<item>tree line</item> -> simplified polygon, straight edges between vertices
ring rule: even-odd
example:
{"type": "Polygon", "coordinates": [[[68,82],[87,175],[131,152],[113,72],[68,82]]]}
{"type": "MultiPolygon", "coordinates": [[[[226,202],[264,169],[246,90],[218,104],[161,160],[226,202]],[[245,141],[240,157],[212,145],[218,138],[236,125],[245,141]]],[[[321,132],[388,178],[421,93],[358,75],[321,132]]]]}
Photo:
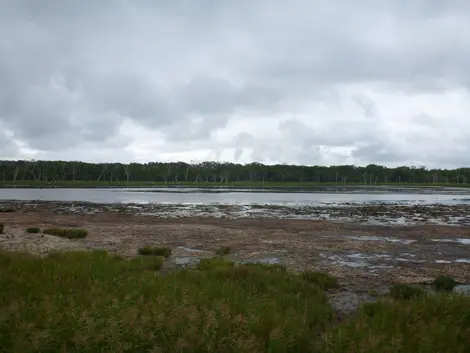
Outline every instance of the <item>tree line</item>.
{"type": "Polygon", "coordinates": [[[259,163],[241,164],[217,162],[188,163],[182,162],[173,162],[169,163],[159,162],[122,164],[123,163],[89,163],[74,161],[33,161],[17,160],[19,161],[0,161],[0,179],[6,182],[32,181],[50,183],[63,181],[112,182],[128,183],[133,182],[148,182],[173,184],[178,183],[189,183],[202,184],[217,183],[221,184],[248,183],[269,183],[278,182],[282,183],[293,182],[299,183],[306,182],[347,184],[352,183],[368,184],[399,183],[450,184],[466,184],[470,179],[470,168],[446,169],[428,169],[424,167],[412,167],[404,166],[393,168],[372,164],[365,166],[344,165],[334,166],[308,166],[283,164],[273,165],[266,165],[259,163]]]}

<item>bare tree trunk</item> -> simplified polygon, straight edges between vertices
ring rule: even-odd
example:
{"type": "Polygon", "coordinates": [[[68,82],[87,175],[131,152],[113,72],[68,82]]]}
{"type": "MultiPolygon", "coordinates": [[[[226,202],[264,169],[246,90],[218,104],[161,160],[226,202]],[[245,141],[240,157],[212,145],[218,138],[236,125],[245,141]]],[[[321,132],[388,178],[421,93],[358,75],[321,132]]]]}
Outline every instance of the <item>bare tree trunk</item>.
{"type": "Polygon", "coordinates": [[[361,175],[364,181],[364,184],[367,184],[367,172],[366,172],[362,174],[361,175]]]}
{"type": "Polygon", "coordinates": [[[101,173],[98,178],[97,180],[98,182],[101,181],[101,180],[104,176],[104,180],[106,180],[107,166],[108,165],[104,165],[103,169],[102,169],[101,173]]]}
{"type": "Polygon", "coordinates": [[[130,176],[129,165],[126,164],[124,165],[123,166],[126,177],[126,184],[130,183],[129,182],[130,176]]]}

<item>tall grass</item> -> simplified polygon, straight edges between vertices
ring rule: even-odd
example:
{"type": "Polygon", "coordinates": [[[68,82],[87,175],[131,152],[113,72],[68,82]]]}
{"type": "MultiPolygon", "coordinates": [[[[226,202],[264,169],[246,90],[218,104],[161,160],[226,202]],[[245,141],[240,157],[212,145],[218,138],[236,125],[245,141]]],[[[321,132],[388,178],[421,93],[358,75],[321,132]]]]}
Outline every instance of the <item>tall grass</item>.
{"type": "Polygon", "coordinates": [[[323,289],[327,290],[330,289],[339,288],[339,284],[338,279],[327,274],[321,272],[309,271],[305,271],[300,274],[301,278],[318,286],[323,289]]]}
{"type": "Polygon", "coordinates": [[[279,267],[255,266],[214,266],[202,271],[181,270],[158,276],[151,265],[155,257],[141,257],[130,263],[102,252],[80,253],[57,253],[43,260],[25,255],[0,253],[0,347],[7,352],[45,351],[50,352],[72,351],[89,352],[146,352],[150,351],[179,352],[308,352],[315,341],[330,324],[332,311],[322,291],[279,267]]]}
{"type": "Polygon", "coordinates": [[[401,352],[440,353],[465,353],[470,351],[470,298],[448,295],[436,295],[414,300],[384,301],[366,305],[353,319],[339,326],[324,336],[322,348],[318,351],[331,353],[380,352],[397,353],[401,352]]]}
{"type": "Polygon", "coordinates": [[[446,294],[407,300],[388,300],[366,305],[351,318],[338,325],[333,325],[333,312],[322,289],[324,276],[300,276],[290,273],[281,265],[268,266],[259,264],[237,266],[220,258],[202,260],[196,270],[176,270],[168,273],[159,273],[164,257],[141,256],[131,260],[125,260],[102,251],[54,253],[43,259],[24,254],[0,252],[0,352],[216,352],[352,352],[468,352],[470,337],[470,299],[446,294]]]}

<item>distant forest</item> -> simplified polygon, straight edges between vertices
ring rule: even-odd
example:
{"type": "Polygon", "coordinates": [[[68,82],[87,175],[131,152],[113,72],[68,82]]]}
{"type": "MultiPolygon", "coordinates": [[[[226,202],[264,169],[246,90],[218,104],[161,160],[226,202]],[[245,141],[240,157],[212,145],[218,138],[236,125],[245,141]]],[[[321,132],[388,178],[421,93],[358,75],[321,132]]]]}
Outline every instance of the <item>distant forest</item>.
{"type": "Polygon", "coordinates": [[[373,164],[362,167],[350,165],[330,166],[310,166],[279,164],[275,165],[266,165],[259,163],[242,164],[211,162],[192,164],[181,162],[164,163],[156,162],[142,164],[138,163],[125,164],[117,163],[89,163],[70,161],[32,161],[0,161],[0,180],[11,183],[29,181],[45,183],[51,183],[64,181],[109,182],[127,183],[131,182],[176,183],[199,183],[203,184],[214,183],[224,184],[247,183],[299,183],[303,182],[349,184],[353,183],[368,184],[409,183],[438,184],[466,184],[470,179],[470,168],[462,168],[450,170],[444,169],[427,169],[423,167],[404,167],[390,168],[373,164]]]}

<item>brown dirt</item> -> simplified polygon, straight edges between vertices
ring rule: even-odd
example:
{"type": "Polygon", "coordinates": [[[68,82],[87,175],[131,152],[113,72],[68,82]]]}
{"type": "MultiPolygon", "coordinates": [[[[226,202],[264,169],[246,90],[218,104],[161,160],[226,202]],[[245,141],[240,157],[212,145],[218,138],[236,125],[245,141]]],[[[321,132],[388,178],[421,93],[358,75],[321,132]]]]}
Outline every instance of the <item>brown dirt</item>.
{"type": "Polygon", "coordinates": [[[149,245],[163,245],[172,247],[174,255],[167,262],[167,267],[172,267],[176,257],[194,255],[177,248],[182,246],[211,252],[221,246],[230,246],[233,252],[229,257],[237,260],[256,259],[275,256],[292,271],[310,269],[324,271],[339,277],[346,288],[367,290],[382,287],[393,282],[404,282],[413,283],[427,281],[441,273],[452,275],[460,282],[470,283],[470,264],[452,262],[459,258],[470,258],[470,245],[431,242],[431,238],[470,238],[470,227],[432,226],[376,226],[347,223],[336,223],[323,221],[274,219],[240,219],[190,218],[170,219],[106,212],[94,214],[60,215],[52,210],[34,210],[20,210],[10,213],[0,213],[0,222],[5,223],[5,234],[0,234],[0,247],[10,250],[25,251],[41,255],[53,250],[104,249],[126,256],[135,256],[138,247],[149,245]],[[42,234],[27,234],[24,229],[37,226],[42,228],[55,227],[80,227],[89,231],[88,237],[80,240],[69,240],[42,234]],[[416,241],[410,244],[386,241],[365,241],[350,239],[346,236],[377,236],[416,241]],[[346,257],[353,254],[376,257],[367,260],[368,267],[351,267],[344,261],[353,263],[358,259],[346,257]],[[448,260],[453,263],[435,263],[436,259],[448,260]]]}

